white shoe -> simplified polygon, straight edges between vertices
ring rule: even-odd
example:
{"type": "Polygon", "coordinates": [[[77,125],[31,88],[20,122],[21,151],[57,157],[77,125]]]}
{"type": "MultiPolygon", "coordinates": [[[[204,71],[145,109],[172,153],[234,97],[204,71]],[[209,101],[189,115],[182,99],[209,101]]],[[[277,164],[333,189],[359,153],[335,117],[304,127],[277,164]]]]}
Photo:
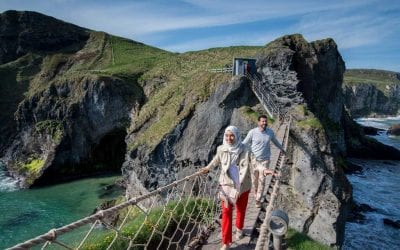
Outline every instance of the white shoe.
{"type": "Polygon", "coordinates": [[[223,244],[221,248],[219,249],[222,250],[228,250],[229,249],[229,245],[227,244],[223,244]]]}
{"type": "Polygon", "coordinates": [[[244,237],[243,230],[237,229],[236,232],[235,236],[237,241],[238,240],[239,240],[243,238],[244,237]]]}

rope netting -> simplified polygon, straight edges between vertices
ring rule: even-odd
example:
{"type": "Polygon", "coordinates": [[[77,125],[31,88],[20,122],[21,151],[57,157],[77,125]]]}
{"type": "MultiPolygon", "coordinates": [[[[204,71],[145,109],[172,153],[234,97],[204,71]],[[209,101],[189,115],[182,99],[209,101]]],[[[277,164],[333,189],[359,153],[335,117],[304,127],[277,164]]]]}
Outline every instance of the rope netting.
{"type": "Polygon", "coordinates": [[[29,249],[34,247],[38,249],[175,249],[192,248],[204,241],[209,233],[213,228],[220,215],[220,206],[216,194],[218,190],[217,172],[206,175],[201,172],[197,172],[189,176],[141,196],[133,198],[111,208],[99,211],[95,214],[72,223],[63,227],[51,230],[47,233],[15,246],[9,249],[29,249]]]}

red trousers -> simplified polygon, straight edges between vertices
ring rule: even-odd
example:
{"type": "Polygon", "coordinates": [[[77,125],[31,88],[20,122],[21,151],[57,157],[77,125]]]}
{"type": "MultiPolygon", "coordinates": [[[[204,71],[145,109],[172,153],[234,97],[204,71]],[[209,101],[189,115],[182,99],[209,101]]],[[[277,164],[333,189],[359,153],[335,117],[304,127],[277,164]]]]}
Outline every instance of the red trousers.
{"type": "MultiPolygon", "coordinates": [[[[233,206],[232,204],[228,204],[227,208],[224,203],[224,201],[222,201],[222,223],[221,227],[222,231],[222,243],[225,244],[230,244],[232,241],[232,214],[233,206]]],[[[248,202],[248,198],[250,191],[251,190],[249,190],[240,195],[235,205],[236,209],[236,228],[241,230],[243,229],[246,210],[248,202]]]]}

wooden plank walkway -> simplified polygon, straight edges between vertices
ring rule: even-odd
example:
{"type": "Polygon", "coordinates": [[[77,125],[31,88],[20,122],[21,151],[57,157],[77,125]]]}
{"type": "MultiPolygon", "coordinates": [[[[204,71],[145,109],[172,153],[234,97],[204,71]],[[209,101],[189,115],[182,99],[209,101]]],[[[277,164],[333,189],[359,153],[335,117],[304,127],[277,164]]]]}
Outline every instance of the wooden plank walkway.
{"type": "MultiPolygon", "coordinates": [[[[253,189],[249,195],[249,199],[243,231],[246,236],[236,242],[235,237],[235,228],[234,223],[236,214],[234,210],[233,215],[233,227],[232,231],[233,235],[233,242],[230,247],[230,249],[244,250],[251,249],[255,249],[256,244],[256,240],[252,238],[253,231],[256,227],[257,220],[259,216],[261,209],[255,206],[255,195],[253,189]]],[[[213,232],[212,232],[207,241],[207,243],[202,246],[202,249],[207,250],[211,250],[220,249],[221,245],[221,230],[220,225],[217,225],[217,229],[213,232]]],[[[277,163],[279,155],[279,149],[273,145],[271,148],[271,159],[270,168],[275,170],[277,163]]],[[[278,127],[278,125],[272,128],[275,132],[276,138],[281,142],[283,141],[285,130],[287,124],[284,124],[278,127]]],[[[263,197],[267,197],[268,190],[272,187],[271,182],[272,176],[268,175],[265,181],[266,183],[263,197]]],[[[267,207],[267,203],[263,202],[263,207],[267,207]]]]}

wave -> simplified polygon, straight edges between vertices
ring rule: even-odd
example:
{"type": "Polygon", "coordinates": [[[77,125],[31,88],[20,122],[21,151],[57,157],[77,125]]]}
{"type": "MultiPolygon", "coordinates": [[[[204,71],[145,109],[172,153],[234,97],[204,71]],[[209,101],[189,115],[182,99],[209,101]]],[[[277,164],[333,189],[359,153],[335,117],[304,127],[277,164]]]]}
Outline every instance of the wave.
{"type": "Polygon", "coordinates": [[[9,176],[8,175],[4,165],[0,160],[0,192],[8,192],[18,190],[18,180],[15,179],[9,176]]]}
{"type": "Polygon", "coordinates": [[[388,117],[386,118],[359,118],[354,120],[359,124],[363,126],[374,127],[380,129],[388,130],[392,124],[400,124],[400,117],[388,117]]]}
{"type": "Polygon", "coordinates": [[[365,117],[354,119],[357,120],[365,120],[378,121],[393,120],[400,120],[400,116],[390,116],[386,117],[379,117],[381,118],[375,117],[376,118],[372,117],[365,117]]]}
{"type": "Polygon", "coordinates": [[[368,249],[398,249],[400,242],[398,235],[398,229],[393,228],[384,224],[383,221],[386,217],[393,220],[400,218],[400,208],[398,205],[400,201],[400,196],[398,196],[400,189],[398,184],[400,180],[400,161],[378,160],[372,160],[349,158],[347,160],[356,165],[362,166],[363,170],[362,172],[346,176],[353,187],[353,198],[356,203],[361,204],[366,204],[374,208],[374,211],[366,212],[361,213],[365,216],[365,220],[361,223],[347,222],[345,232],[345,240],[343,249],[366,249],[361,246],[368,246],[368,249]]]}

